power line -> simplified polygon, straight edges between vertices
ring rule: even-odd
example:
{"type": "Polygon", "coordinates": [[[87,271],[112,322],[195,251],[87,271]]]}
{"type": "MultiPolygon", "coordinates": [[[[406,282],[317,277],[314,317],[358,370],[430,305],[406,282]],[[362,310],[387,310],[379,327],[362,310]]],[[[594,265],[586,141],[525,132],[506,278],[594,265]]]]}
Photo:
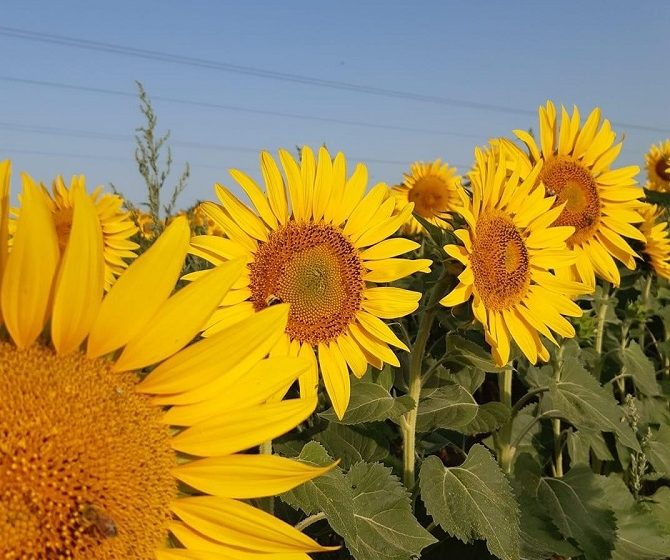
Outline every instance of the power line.
{"type": "MultiPolygon", "coordinates": [[[[29,125],[7,122],[0,122],[0,130],[51,135],[126,142],[134,140],[132,136],[119,134],[103,133],[95,131],[38,125],[29,125]]],[[[171,145],[193,148],[259,154],[263,149],[261,148],[235,145],[212,144],[192,141],[183,141],[171,140],[171,145]]],[[[97,159],[113,161],[128,161],[123,158],[115,158],[107,156],[98,156],[79,154],[66,154],[54,152],[44,152],[25,150],[18,150],[22,153],[38,155],[71,157],[83,159],[97,159]]],[[[346,153],[348,160],[368,163],[409,166],[409,160],[391,160],[375,158],[362,157],[346,153]]],[[[224,170],[224,166],[219,166],[191,164],[195,167],[217,169],[224,170]]],[[[462,164],[451,164],[465,169],[470,167],[462,164]]],[[[4,151],[18,151],[14,149],[7,149],[4,151]]]]}
{"type": "MultiPolygon", "coordinates": [[[[187,66],[196,67],[287,82],[394,98],[480,110],[521,115],[535,115],[535,111],[494,104],[476,102],[460,99],[428,95],[412,92],[384,88],[335,80],[329,80],[297,74],[281,72],[205,59],[179,55],[158,51],[125,46],[116,44],[82,39],[60,35],[44,33],[4,26],[0,26],[0,35],[30,41],[51,44],[152,60],[187,66]]],[[[613,122],[616,126],[632,129],[664,133],[670,132],[670,129],[629,123],[613,122]]]]}
{"type": "MultiPolygon", "coordinates": [[[[333,124],[380,129],[445,136],[452,136],[465,138],[482,139],[482,135],[444,130],[437,130],[367,122],[282,112],[240,106],[215,103],[172,97],[151,95],[151,99],[164,102],[237,112],[328,123],[333,124]]],[[[138,94],[125,91],[85,86],[40,80],[24,79],[0,75],[0,81],[79,91],[90,93],[136,98],[138,94]]]]}

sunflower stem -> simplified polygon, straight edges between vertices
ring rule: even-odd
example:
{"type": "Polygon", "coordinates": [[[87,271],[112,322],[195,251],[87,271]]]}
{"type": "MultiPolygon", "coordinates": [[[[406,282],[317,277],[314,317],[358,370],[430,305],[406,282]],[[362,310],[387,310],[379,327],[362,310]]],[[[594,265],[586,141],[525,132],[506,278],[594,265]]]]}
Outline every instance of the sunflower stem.
{"type": "Polygon", "coordinates": [[[639,343],[640,347],[644,352],[645,344],[646,327],[647,317],[648,302],[650,295],[653,277],[650,273],[645,282],[641,297],[641,302],[644,314],[644,317],[641,331],[639,337],[639,343]]]}
{"type": "Polygon", "coordinates": [[[404,415],[404,421],[401,426],[403,441],[403,463],[404,469],[403,480],[407,489],[412,490],[415,484],[415,473],[416,457],[415,444],[417,415],[422,383],[422,368],[426,347],[437,310],[438,303],[444,294],[450,281],[450,277],[444,268],[442,274],[433,288],[428,302],[422,314],[416,338],[411,350],[409,369],[409,395],[414,401],[414,407],[404,415]]]}
{"type": "MultiPolygon", "coordinates": [[[[560,418],[552,418],[553,443],[554,447],[554,459],[552,467],[554,476],[560,478],[563,476],[563,464],[561,424],[560,418]]],[[[558,348],[555,359],[553,361],[553,366],[554,380],[558,383],[561,377],[561,370],[563,363],[563,352],[564,348],[561,344],[558,348]]]]}
{"type": "MultiPolygon", "coordinates": [[[[274,499],[273,495],[268,497],[262,498],[259,499],[259,507],[270,514],[274,514],[274,499]]],[[[266,455],[272,455],[273,451],[272,444],[272,440],[268,440],[268,441],[261,443],[259,447],[259,454],[266,455]]]]}
{"type": "MultiPolygon", "coordinates": [[[[497,431],[495,435],[495,442],[498,459],[501,469],[506,473],[510,473],[515,452],[515,448],[511,445],[512,425],[512,417],[510,420],[497,431]]],[[[504,367],[503,372],[498,375],[500,402],[512,409],[512,379],[513,369],[511,363],[504,367]]]]}
{"type": "Polygon", "coordinates": [[[596,327],[595,350],[600,357],[602,353],[605,320],[609,304],[609,283],[604,281],[603,290],[603,296],[598,306],[596,327]]]}

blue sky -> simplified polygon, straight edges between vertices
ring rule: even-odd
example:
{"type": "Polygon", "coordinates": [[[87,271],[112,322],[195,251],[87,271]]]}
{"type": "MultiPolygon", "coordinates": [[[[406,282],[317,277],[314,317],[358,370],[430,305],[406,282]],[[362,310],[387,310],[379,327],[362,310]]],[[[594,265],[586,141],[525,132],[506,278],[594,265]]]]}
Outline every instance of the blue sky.
{"type": "Polygon", "coordinates": [[[350,161],[367,161],[372,181],[397,182],[411,161],[442,158],[465,172],[472,159],[473,147],[493,136],[509,135],[514,128],[536,127],[536,107],[548,99],[570,106],[577,103],[583,115],[597,105],[627,138],[619,163],[640,164],[649,145],[670,136],[670,77],[665,60],[670,49],[670,2],[655,0],[635,3],[623,0],[540,2],[535,1],[401,2],[393,0],[321,2],[294,1],[156,0],[99,2],[66,0],[56,2],[3,0],[0,33],[0,159],[11,157],[15,167],[49,183],[55,174],[85,173],[89,186],[113,182],[134,201],[143,200],[143,185],[134,165],[133,129],[142,124],[133,82],[140,79],[153,98],[161,130],[171,129],[175,162],[190,161],[193,173],[181,201],[183,208],[198,199],[211,198],[213,182],[234,185],[226,170],[235,166],[257,176],[258,150],[309,144],[344,151],[350,161]],[[219,66],[180,64],[35,41],[35,34],[60,36],[217,62],[219,66]],[[395,97],[301,83],[285,79],[285,74],[409,93],[395,97]],[[221,64],[261,69],[263,76],[221,70],[221,64]],[[29,31],[28,39],[17,38],[8,28],[29,31]],[[450,100],[439,103],[411,98],[417,95],[450,100]],[[269,79],[267,73],[280,73],[283,79],[269,79]],[[467,107],[468,103],[495,107],[467,107]]]}

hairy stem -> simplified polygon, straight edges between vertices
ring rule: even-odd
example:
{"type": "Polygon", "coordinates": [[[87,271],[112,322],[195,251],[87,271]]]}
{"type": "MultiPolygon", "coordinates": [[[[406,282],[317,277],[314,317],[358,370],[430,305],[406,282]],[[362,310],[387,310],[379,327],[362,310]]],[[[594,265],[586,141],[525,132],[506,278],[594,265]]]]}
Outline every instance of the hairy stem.
{"type": "Polygon", "coordinates": [[[603,288],[603,298],[598,307],[596,328],[595,349],[598,355],[602,354],[603,341],[605,320],[609,304],[609,283],[605,282],[603,288]]]}
{"type": "MultiPolygon", "coordinates": [[[[510,420],[497,431],[495,437],[496,449],[499,463],[503,471],[507,473],[511,472],[511,468],[515,450],[511,444],[512,424],[512,417],[510,420]]],[[[498,378],[500,398],[500,402],[512,408],[512,366],[508,364],[498,378]]]]}
{"type": "Polygon", "coordinates": [[[439,301],[444,294],[450,281],[445,270],[433,288],[427,305],[421,316],[420,322],[416,338],[411,350],[409,369],[409,394],[414,402],[414,407],[404,415],[401,425],[403,441],[403,478],[406,488],[410,490],[415,486],[415,472],[416,454],[415,450],[416,424],[419,401],[422,384],[422,368],[426,347],[435,317],[439,301]]]}
{"type": "MultiPolygon", "coordinates": [[[[554,449],[554,460],[552,468],[554,475],[559,478],[563,476],[563,460],[561,438],[561,422],[560,418],[552,418],[552,425],[554,449]]],[[[563,346],[559,346],[555,360],[553,360],[553,368],[554,378],[557,383],[560,381],[561,375],[561,370],[563,363],[563,346]]]]}
{"type": "Polygon", "coordinates": [[[644,353],[645,346],[646,326],[647,318],[648,302],[650,294],[653,277],[651,273],[647,278],[642,292],[641,299],[642,308],[644,312],[645,316],[644,315],[643,323],[639,337],[639,344],[644,353]]]}

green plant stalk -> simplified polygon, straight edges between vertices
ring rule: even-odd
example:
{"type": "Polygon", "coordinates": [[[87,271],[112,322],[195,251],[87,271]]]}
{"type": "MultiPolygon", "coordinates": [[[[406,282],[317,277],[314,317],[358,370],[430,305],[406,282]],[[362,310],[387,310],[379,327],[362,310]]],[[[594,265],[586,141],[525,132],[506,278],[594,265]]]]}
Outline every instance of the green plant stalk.
{"type": "Polygon", "coordinates": [[[423,361],[427,344],[440,300],[443,295],[450,280],[444,268],[442,274],[433,288],[428,303],[422,314],[416,338],[411,350],[409,369],[409,396],[414,400],[414,407],[404,415],[400,424],[403,441],[403,480],[407,490],[412,490],[415,484],[416,447],[416,425],[419,401],[422,384],[422,371],[423,361]]]}
{"type": "Polygon", "coordinates": [[[605,320],[609,304],[609,283],[604,281],[603,292],[604,300],[598,307],[596,329],[596,335],[594,348],[598,355],[602,354],[605,320]]]}
{"type": "Polygon", "coordinates": [[[646,326],[646,316],[653,277],[650,273],[646,280],[644,288],[642,293],[641,302],[645,313],[645,317],[643,321],[642,327],[639,338],[639,345],[644,353],[645,348],[646,326]]]}
{"type": "MultiPolygon", "coordinates": [[[[510,420],[497,431],[495,435],[495,442],[498,460],[501,469],[506,473],[510,473],[515,450],[511,443],[512,427],[512,417],[510,420]]],[[[500,402],[512,408],[512,380],[513,370],[511,364],[508,364],[498,378],[500,398],[500,402]]]]}
{"type": "MultiPolygon", "coordinates": [[[[554,459],[552,468],[554,476],[559,478],[563,476],[563,460],[561,438],[561,422],[560,418],[552,418],[553,443],[554,449],[554,459]]],[[[563,347],[562,345],[558,347],[556,359],[553,362],[553,368],[554,378],[557,383],[560,382],[563,353],[563,347]]]]}

